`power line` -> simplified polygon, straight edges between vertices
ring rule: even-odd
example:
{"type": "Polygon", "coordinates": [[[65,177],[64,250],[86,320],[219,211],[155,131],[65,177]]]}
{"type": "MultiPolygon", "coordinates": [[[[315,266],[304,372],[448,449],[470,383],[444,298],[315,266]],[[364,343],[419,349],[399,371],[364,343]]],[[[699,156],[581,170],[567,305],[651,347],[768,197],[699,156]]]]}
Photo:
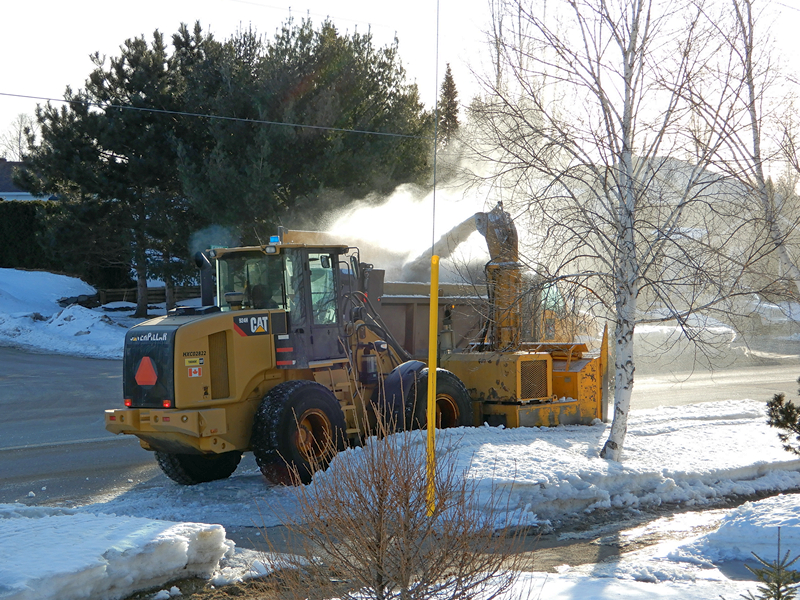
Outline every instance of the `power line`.
{"type": "Polygon", "coordinates": [[[424,139],[431,140],[435,138],[427,136],[342,128],[255,119],[250,119],[218,115],[141,107],[136,107],[128,105],[106,104],[82,100],[71,100],[1,92],[0,96],[43,101],[82,105],[104,109],[111,108],[172,115],[183,116],[213,120],[232,121],[263,125],[271,125],[302,128],[337,132],[411,139],[424,139]]]}
{"type": "Polygon", "coordinates": [[[788,5],[778,1],[775,1],[774,4],[776,4],[784,8],[785,8],[796,11],[800,11],[800,8],[799,8],[795,6],[788,5]]]}

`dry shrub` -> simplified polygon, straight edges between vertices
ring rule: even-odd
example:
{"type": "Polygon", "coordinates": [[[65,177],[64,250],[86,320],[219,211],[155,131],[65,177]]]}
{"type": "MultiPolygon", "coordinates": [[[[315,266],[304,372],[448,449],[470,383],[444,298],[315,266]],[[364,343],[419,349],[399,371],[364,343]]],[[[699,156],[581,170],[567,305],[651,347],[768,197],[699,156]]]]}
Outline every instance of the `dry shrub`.
{"type": "MultiPolygon", "coordinates": [[[[517,544],[519,533],[507,536],[494,530],[500,495],[495,492],[478,504],[478,490],[474,482],[463,477],[456,467],[452,454],[437,453],[435,511],[428,517],[426,494],[426,458],[425,430],[368,438],[364,446],[340,453],[325,472],[316,473],[312,485],[295,487],[299,517],[288,519],[286,526],[303,549],[293,560],[293,569],[282,569],[277,580],[283,596],[294,598],[340,598],[344,600],[427,600],[472,599],[491,600],[511,587],[518,571],[517,544]]],[[[392,429],[379,427],[384,433],[392,429]]]]}

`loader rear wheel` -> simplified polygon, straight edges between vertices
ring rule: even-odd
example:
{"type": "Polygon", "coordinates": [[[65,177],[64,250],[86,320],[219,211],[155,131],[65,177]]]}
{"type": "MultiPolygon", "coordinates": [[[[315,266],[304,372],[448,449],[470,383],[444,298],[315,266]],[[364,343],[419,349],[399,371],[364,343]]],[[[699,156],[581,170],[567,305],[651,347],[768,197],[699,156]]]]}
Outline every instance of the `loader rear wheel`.
{"type": "Polygon", "coordinates": [[[175,454],[157,451],[155,455],[158,463],[163,472],[171,479],[179,484],[190,485],[228,478],[236,469],[242,457],[242,452],[236,451],[210,455],[200,454],[175,454]]]}
{"type": "Polygon", "coordinates": [[[335,454],[344,448],[345,419],[337,399],[329,389],[313,381],[300,380],[281,383],[265,395],[254,418],[251,445],[257,464],[266,478],[273,483],[293,485],[310,483],[314,472],[325,469],[335,454]]]}
{"type": "MultiPolygon", "coordinates": [[[[465,386],[455,374],[443,369],[437,369],[436,396],[436,427],[441,429],[473,425],[473,415],[471,399],[465,386]]],[[[428,369],[423,369],[418,374],[415,384],[409,391],[406,401],[406,408],[407,422],[411,422],[414,428],[427,428],[428,369]]]]}

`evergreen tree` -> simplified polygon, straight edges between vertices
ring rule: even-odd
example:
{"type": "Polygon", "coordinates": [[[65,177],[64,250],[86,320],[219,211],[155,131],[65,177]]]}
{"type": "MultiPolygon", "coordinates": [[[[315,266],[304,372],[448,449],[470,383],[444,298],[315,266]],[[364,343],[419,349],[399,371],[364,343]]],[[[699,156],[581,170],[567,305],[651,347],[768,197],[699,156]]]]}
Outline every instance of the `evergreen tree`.
{"type": "Polygon", "coordinates": [[[786,401],[784,393],[774,395],[772,400],[767,402],[768,425],[780,429],[787,433],[778,433],[779,438],[784,444],[784,449],[795,454],[800,455],[800,408],[791,401],[786,401]],[[794,443],[790,440],[794,434],[794,443]]]}
{"type": "MultiPolygon", "coordinates": [[[[121,48],[121,54],[107,61],[97,53],[91,57],[96,67],[87,80],[85,89],[75,94],[68,88],[64,98],[70,103],[59,110],[49,104],[37,110],[37,120],[41,127],[41,144],[32,143],[25,161],[27,170],[18,180],[24,189],[75,199],[86,198],[115,205],[115,226],[130,230],[131,266],[137,280],[138,298],[136,316],[147,316],[147,278],[170,272],[155,273],[152,268],[153,250],[174,246],[175,240],[187,239],[191,218],[178,218],[182,190],[177,164],[177,139],[183,138],[189,119],[175,115],[182,110],[181,95],[183,88],[180,69],[174,68],[162,35],[156,31],[150,44],[143,37],[127,40],[121,48]]],[[[97,235],[110,235],[113,231],[108,230],[97,235]]]]}
{"type": "Polygon", "coordinates": [[[118,203],[100,201],[92,197],[62,198],[46,216],[44,221],[45,229],[40,240],[48,256],[61,262],[62,270],[80,277],[99,288],[128,288],[132,285],[130,265],[132,260],[131,251],[131,229],[126,226],[126,217],[122,206],[118,203]]]}
{"type": "Polygon", "coordinates": [[[459,129],[459,122],[458,115],[459,111],[458,94],[452,74],[449,62],[448,62],[443,82],[442,82],[438,106],[438,139],[440,148],[446,148],[453,140],[459,129]]]}
{"type": "Polygon", "coordinates": [[[215,223],[238,226],[248,242],[273,232],[278,221],[319,218],[351,199],[374,191],[386,193],[401,183],[422,183],[428,178],[432,119],[419,100],[416,86],[407,84],[396,44],[382,48],[375,47],[370,34],[342,34],[327,20],[316,30],[308,19],[297,25],[289,19],[271,41],[265,41],[251,30],[242,31],[224,43],[208,72],[197,72],[200,79],[193,101],[213,113],[241,118],[249,121],[213,120],[203,149],[184,146],[182,170],[189,194],[215,223]]]}
{"type": "Polygon", "coordinates": [[[778,560],[769,563],[753,552],[753,556],[764,566],[755,568],[745,565],[757,578],[761,584],[758,588],[759,595],[755,596],[750,592],[745,596],[741,596],[747,600],[793,600],[796,596],[797,590],[800,585],[800,573],[790,568],[800,557],[799,555],[790,560],[788,550],[781,559],[780,554],[780,529],[779,527],[778,542],[778,560]]]}
{"type": "Polygon", "coordinates": [[[406,83],[397,43],[378,49],[369,34],[341,34],[329,20],[316,30],[308,20],[296,26],[290,19],[268,43],[252,30],[243,30],[224,42],[218,42],[196,25],[192,31],[183,24],[172,39],[172,54],[158,30],[150,43],[143,37],[126,41],[119,56],[108,61],[94,54],[95,68],[82,90],[65,92],[67,105],[58,109],[48,104],[36,112],[42,141],[30,140],[25,172],[18,178],[20,186],[32,192],[53,194],[65,199],[113,204],[114,223],[105,223],[108,237],[119,229],[129,232],[130,262],[140,292],[137,316],[146,315],[146,284],[148,277],[163,277],[168,286],[186,276],[178,257],[186,257],[191,232],[209,223],[237,226],[245,243],[257,242],[273,232],[277,223],[309,216],[320,218],[351,199],[373,192],[388,192],[401,183],[423,183],[429,175],[433,120],[419,100],[416,85],[406,83]]]}

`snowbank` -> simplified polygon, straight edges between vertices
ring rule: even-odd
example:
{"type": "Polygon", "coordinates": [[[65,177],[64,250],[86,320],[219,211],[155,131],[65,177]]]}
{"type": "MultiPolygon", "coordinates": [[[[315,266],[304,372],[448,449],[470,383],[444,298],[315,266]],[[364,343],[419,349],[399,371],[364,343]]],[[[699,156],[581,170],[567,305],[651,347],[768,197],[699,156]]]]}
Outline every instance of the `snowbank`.
{"type": "Polygon", "coordinates": [[[0,269],[0,345],[12,346],[29,350],[96,358],[118,359],[122,357],[125,331],[135,322],[128,314],[115,314],[114,320],[100,309],[91,311],[76,304],[62,309],[57,302],[60,298],[95,293],[93,288],[79,279],[50,273],[0,269]]]}
{"type": "Polygon", "coordinates": [[[748,502],[731,511],[722,519],[720,527],[715,531],[704,536],[670,555],[673,560],[703,560],[713,563],[734,560],[750,560],[753,552],[768,562],[778,558],[778,545],[780,532],[780,559],[787,551],[792,558],[800,554],[800,506],[797,495],[772,497],[758,502],[748,502]]]}
{"type": "Polygon", "coordinates": [[[137,590],[159,585],[171,579],[187,576],[210,576],[224,556],[233,552],[234,544],[226,539],[222,526],[193,523],[172,523],[132,517],[80,513],[71,510],[15,505],[0,505],[0,597],[4,600],[65,600],[88,598],[110,600],[125,597],[137,590]]]}
{"type": "Polygon", "coordinates": [[[95,294],[96,290],[81,280],[76,278],[39,271],[27,271],[4,268],[0,268],[0,313],[11,317],[29,315],[36,312],[46,316],[50,316],[59,309],[58,300],[63,297],[95,294]]]}

